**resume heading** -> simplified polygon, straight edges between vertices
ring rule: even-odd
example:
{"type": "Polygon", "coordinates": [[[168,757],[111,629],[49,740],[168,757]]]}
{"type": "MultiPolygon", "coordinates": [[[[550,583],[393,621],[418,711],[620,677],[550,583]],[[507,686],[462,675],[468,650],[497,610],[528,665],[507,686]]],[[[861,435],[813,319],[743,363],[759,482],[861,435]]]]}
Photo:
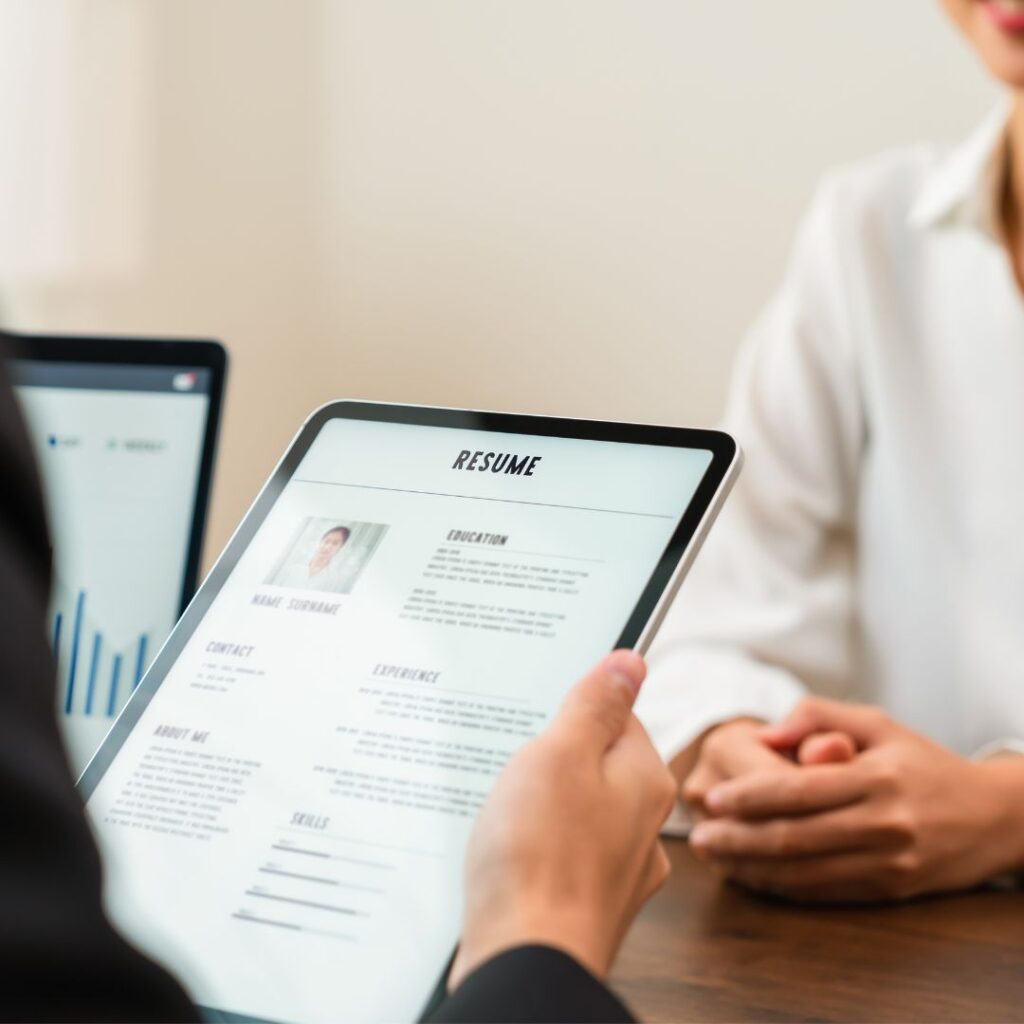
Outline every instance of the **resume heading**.
{"type": "Polygon", "coordinates": [[[456,458],[452,468],[458,470],[500,473],[525,476],[532,476],[535,468],[541,460],[542,456],[519,456],[515,454],[462,450],[456,458]]]}

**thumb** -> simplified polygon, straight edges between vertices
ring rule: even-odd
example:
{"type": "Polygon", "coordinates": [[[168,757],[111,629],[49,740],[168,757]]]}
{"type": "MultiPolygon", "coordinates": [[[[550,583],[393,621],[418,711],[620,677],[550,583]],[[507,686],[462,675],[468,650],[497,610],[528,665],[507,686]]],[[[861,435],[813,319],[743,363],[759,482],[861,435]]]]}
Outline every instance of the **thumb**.
{"type": "Polygon", "coordinates": [[[550,729],[550,734],[570,739],[575,743],[588,747],[601,755],[621,737],[627,726],[639,688],[646,674],[646,666],[641,656],[634,651],[621,649],[609,655],[577,683],[567,696],[550,729]]]}
{"type": "Polygon", "coordinates": [[[796,753],[796,761],[802,765],[807,765],[848,762],[857,755],[857,746],[854,740],[844,732],[825,732],[812,734],[800,743],[796,753]]]}
{"type": "Polygon", "coordinates": [[[859,748],[867,747],[876,741],[883,727],[884,718],[876,708],[860,705],[855,705],[821,698],[809,697],[800,702],[789,715],[779,723],[765,727],[760,734],[761,740],[774,749],[792,749],[797,747],[813,733],[846,733],[859,748]]]}

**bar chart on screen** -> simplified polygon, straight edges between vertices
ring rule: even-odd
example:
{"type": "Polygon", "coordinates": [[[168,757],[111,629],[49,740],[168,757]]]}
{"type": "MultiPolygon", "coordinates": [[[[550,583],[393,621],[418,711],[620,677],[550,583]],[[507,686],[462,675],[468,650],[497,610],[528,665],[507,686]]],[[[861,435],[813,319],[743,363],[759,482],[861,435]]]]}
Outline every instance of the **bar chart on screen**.
{"type": "MultiPolygon", "coordinates": [[[[43,481],[53,550],[54,582],[48,614],[48,642],[54,652],[57,671],[55,709],[73,772],[78,775],[89,762],[176,622],[182,603],[207,397],[189,392],[117,389],[104,377],[96,387],[59,386],[46,379],[22,386],[19,393],[43,481]]],[[[173,390],[176,377],[161,369],[173,390]]]]}
{"type": "Polygon", "coordinates": [[[141,680],[155,651],[152,627],[131,632],[125,629],[123,612],[114,620],[98,612],[87,588],[70,588],[58,583],[52,608],[51,643],[57,666],[57,710],[66,723],[64,731],[73,763],[78,768],[90,757],[141,680]]]}

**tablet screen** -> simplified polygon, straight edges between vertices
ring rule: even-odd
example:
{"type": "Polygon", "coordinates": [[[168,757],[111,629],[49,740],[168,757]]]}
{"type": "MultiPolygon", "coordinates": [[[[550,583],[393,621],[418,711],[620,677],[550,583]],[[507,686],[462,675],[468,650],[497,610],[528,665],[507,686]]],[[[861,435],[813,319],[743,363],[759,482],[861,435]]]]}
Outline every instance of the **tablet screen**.
{"type": "Polygon", "coordinates": [[[105,903],[125,935],[179,975],[197,1003],[219,1011],[275,1021],[411,1021],[420,1013],[458,938],[463,852],[475,814],[508,755],[543,728],[573,682],[616,643],[713,458],[707,450],[342,419],[328,419],[293,470],[155,688],[144,683],[137,697],[143,710],[91,790],[87,806],[107,862],[105,903]]]}

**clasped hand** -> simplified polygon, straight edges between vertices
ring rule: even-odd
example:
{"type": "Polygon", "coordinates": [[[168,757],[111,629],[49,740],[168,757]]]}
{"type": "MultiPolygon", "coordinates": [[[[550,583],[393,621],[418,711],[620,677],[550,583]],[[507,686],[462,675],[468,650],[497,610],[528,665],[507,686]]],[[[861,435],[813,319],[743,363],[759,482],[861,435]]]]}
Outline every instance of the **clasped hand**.
{"type": "Polygon", "coordinates": [[[971,763],[896,722],[878,709],[809,697],[784,722],[770,727],[746,719],[721,726],[705,738],[696,767],[683,785],[683,795],[700,820],[690,838],[696,854],[716,864],[727,877],[752,889],[801,901],[831,902],[900,900],[927,892],[967,888],[1020,865],[1023,780],[1020,761],[971,763]]]}

